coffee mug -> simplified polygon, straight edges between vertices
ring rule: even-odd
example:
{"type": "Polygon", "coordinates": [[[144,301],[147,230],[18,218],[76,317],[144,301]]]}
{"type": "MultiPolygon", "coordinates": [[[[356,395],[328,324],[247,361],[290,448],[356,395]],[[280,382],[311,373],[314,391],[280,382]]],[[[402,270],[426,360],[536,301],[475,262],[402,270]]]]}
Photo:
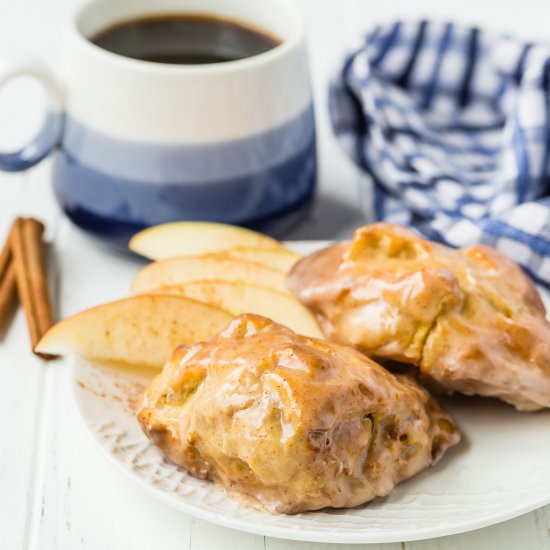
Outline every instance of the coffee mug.
{"type": "Polygon", "coordinates": [[[291,0],[96,0],[81,8],[72,20],[65,44],[61,76],[55,76],[42,62],[29,58],[16,58],[0,65],[0,85],[16,75],[33,75],[42,81],[47,91],[49,108],[42,129],[29,145],[14,153],[0,153],[0,170],[16,171],[28,168],[56,150],[52,176],[55,195],[69,218],[80,227],[120,245],[143,227],[176,220],[204,220],[238,224],[277,232],[301,214],[312,199],[316,178],[315,127],[302,21],[291,0]],[[240,22],[280,38],[280,44],[261,54],[234,61],[200,65],[172,65],[138,60],[112,53],[92,43],[89,38],[117,23],[149,16],[175,13],[204,14],[240,22]]]}

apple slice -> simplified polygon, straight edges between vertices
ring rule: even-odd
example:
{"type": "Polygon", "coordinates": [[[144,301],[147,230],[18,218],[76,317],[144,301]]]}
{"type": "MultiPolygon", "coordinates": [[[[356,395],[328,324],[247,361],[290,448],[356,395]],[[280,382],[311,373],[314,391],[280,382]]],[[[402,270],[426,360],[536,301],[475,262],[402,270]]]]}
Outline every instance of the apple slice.
{"type": "Polygon", "coordinates": [[[192,256],[221,252],[238,247],[285,250],[284,246],[278,241],[265,235],[243,228],[225,224],[206,222],[173,222],[152,227],[144,230],[134,235],[129,244],[129,249],[149,259],[157,260],[170,257],[187,255],[192,256]]]}
{"type": "Polygon", "coordinates": [[[46,333],[37,346],[37,350],[41,353],[57,355],[76,355],[92,360],[105,361],[160,368],[169,360],[174,349],[179,345],[192,343],[206,339],[224,329],[234,317],[220,308],[180,296],[168,295],[142,295],[109,303],[86,310],[59,322],[46,333]]]}
{"type": "Polygon", "coordinates": [[[235,315],[246,313],[253,313],[267,317],[290,328],[299,334],[319,338],[324,337],[313,315],[300,303],[295,299],[279,292],[262,287],[239,282],[209,281],[197,281],[183,285],[162,287],[157,292],[184,296],[219,307],[235,315]]]}
{"type": "Polygon", "coordinates": [[[186,256],[171,258],[151,263],[143,268],[133,281],[132,289],[136,294],[145,293],[166,286],[181,285],[200,280],[219,280],[229,282],[242,282],[262,286],[290,295],[285,283],[285,273],[263,265],[220,255],[191,257],[186,256]]]}
{"type": "Polygon", "coordinates": [[[246,247],[236,247],[215,255],[223,255],[242,260],[249,261],[267,266],[280,271],[284,273],[288,273],[292,267],[302,256],[288,249],[273,249],[246,247]]]}

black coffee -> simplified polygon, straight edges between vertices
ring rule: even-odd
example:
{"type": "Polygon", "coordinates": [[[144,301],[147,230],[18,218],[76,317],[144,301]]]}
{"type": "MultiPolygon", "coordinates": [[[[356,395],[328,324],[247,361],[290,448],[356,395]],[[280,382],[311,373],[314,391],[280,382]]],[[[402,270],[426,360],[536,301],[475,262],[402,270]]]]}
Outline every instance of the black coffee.
{"type": "Polygon", "coordinates": [[[277,46],[281,42],[274,37],[237,22],[206,16],[180,14],[176,15],[162,15],[127,21],[111,27],[90,38],[93,43],[108,51],[131,58],[152,62],[174,64],[204,64],[226,62],[250,57],[267,51],[277,46]]]}

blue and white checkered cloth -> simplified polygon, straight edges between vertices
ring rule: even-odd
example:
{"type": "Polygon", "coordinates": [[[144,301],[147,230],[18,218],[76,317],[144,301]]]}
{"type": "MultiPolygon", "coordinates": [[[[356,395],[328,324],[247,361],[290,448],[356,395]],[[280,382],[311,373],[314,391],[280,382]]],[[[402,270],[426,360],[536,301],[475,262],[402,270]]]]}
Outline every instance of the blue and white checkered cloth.
{"type": "Polygon", "coordinates": [[[550,286],[550,46],[531,44],[479,30],[453,24],[421,21],[379,26],[367,35],[361,47],[346,59],[344,66],[331,86],[330,110],[334,131],[347,152],[360,167],[372,175],[375,189],[375,211],[378,219],[413,226],[428,238],[456,246],[482,243],[496,247],[523,266],[539,282],[550,286]]]}

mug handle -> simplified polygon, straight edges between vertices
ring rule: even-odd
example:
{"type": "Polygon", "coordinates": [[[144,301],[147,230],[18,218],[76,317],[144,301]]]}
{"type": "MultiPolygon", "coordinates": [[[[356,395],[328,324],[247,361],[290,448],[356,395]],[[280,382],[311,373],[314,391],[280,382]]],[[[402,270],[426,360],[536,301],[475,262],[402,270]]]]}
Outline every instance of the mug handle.
{"type": "Polygon", "coordinates": [[[48,155],[58,144],[61,138],[63,123],[62,110],[62,96],[61,89],[54,75],[40,59],[26,55],[12,55],[8,57],[0,56],[0,87],[13,78],[26,75],[35,77],[42,82],[47,96],[47,111],[41,128],[36,136],[20,150],[12,152],[0,152],[0,170],[11,172],[26,170],[36,164],[48,155]]]}

